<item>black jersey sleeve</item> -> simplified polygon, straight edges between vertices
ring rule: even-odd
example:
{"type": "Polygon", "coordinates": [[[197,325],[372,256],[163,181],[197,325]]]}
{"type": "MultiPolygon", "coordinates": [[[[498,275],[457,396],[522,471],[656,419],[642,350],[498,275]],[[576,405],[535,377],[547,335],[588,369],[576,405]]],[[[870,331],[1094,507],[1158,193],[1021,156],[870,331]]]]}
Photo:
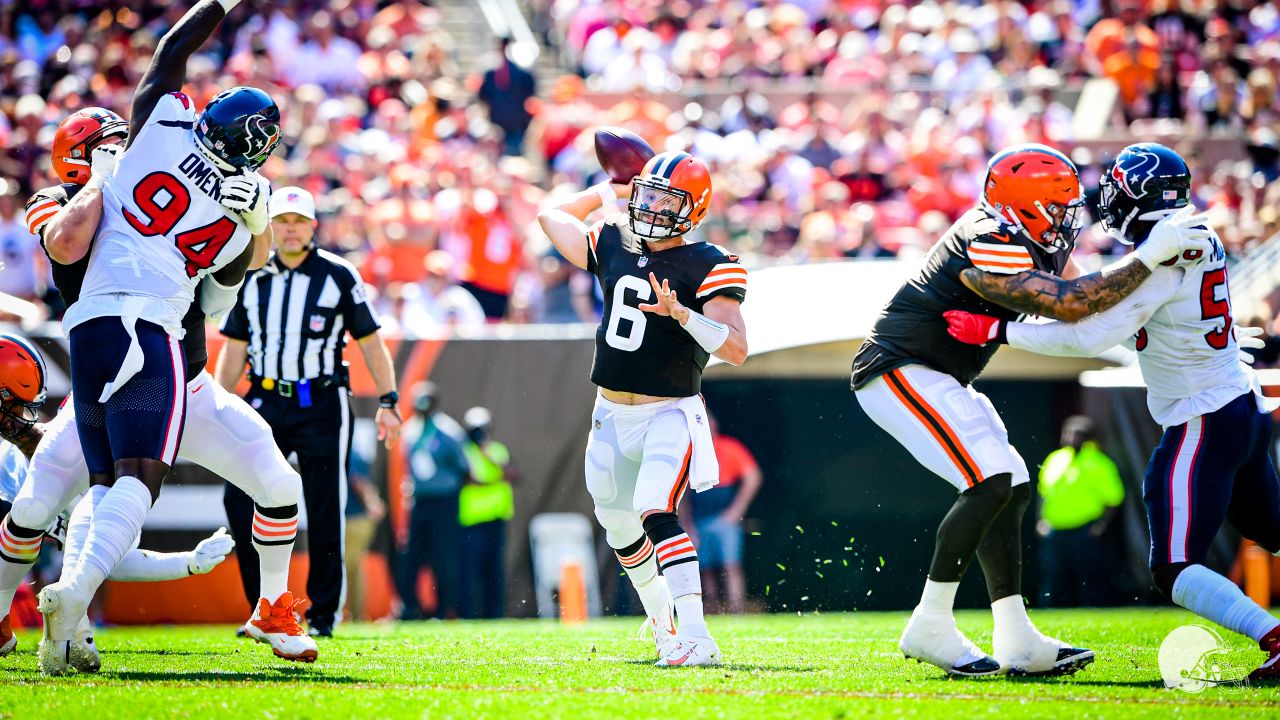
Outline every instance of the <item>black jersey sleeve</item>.
{"type": "Polygon", "coordinates": [[[40,238],[43,244],[43,232],[49,221],[68,203],[80,186],[73,184],[65,184],[53,186],[37,191],[27,202],[25,208],[25,221],[29,231],[40,238]]]}
{"type": "Polygon", "coordinates": [[[1003,225],[993,218],[985,217],[971,223],[964,234],[965,248],[968,259],[975,268],[995,274],[1016,274],[1035,269],[1035,260],[1031,252],[1025,245],[1021,234],[1011,227],[1003,225]]]}
{"type": "Polygon", "coordinates": [[[708,258],[708,268],[696,292],[695,300],[700,303],[704,303],[716,297],[729,297],[741,303],[745,301],[748,277],[747,269],[741,264],[739,257],[730,253],[719,246],[709,245],[708,258]]]}
{"type": "Polygon", "coordinates": [[[602,219],[589,228],[586,240],[588,245],[587,262],[587,271],[593,275],[599,275],[600,267],[600,263],[597,253],[597,249],[601,232],[605,221],[602,219]]]}

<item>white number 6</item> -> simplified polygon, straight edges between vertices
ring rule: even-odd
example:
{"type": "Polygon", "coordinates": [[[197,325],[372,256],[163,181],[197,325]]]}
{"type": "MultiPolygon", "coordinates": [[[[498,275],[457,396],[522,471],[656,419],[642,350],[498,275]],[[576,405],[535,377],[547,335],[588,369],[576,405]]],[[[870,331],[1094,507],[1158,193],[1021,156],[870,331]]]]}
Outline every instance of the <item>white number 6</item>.
{"type": "Polygon", "coordinates": [[[627,304],[625,298],[627,289],[634,290],[641,301],[648,301],[653,293],[650,284],[643,279],[633,276],[622,276],[615,285],[609,323],[606,334],[606,343],[616,349],[629,352],[637,350],[642,345],[647,318],[645,313],[638,308],[627,304]],[[626,336],[618,334],[619,322],[624,319],[629,320],[631,324],[629,332],[626,336]]]}

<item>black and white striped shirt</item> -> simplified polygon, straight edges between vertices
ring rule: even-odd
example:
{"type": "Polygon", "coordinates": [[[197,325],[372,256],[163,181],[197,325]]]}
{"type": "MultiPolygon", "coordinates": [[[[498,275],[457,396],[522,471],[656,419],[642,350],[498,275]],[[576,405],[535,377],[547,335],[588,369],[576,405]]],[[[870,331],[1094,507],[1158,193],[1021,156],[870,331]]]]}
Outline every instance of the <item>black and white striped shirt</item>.
{"type": "Polygon", "coordinates": [[[380,329],[376,313],[369,303],[364,282],[355,267],[339,256],[316,248],[297,268],[289,269],[274,255],[262,269],[253,272],[246,279],[237,303],[227,316],[221,330],[225,336],[247,342],[251,375],[277,380],[295,381],[332,375],[340,371],[346,331],[359,341],[380,329]]]}

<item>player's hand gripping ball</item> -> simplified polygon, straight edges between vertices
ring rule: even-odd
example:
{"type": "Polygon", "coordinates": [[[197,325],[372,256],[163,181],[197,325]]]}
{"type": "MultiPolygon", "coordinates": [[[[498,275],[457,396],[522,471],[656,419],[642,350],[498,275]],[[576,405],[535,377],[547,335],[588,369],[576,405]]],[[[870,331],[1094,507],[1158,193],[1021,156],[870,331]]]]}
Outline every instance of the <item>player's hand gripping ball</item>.
{"type": "Polygon", "coordinates": [[[594,142],[597,158],[601,166],[615,184],[627,185],[642,172],[645,165],[656,153],[648,143],[638,135],[621,127],[607,126],[596,129],[594,137],[594,142]]]}

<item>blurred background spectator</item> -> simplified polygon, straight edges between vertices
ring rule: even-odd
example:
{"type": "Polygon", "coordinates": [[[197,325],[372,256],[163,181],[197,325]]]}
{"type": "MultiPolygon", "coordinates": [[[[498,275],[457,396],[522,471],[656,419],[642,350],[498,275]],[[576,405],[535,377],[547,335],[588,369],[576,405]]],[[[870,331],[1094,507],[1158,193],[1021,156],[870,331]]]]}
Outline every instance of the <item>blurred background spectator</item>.
{"type": "Polygon", "coordinates": [[[704,597],[711,611],[742,614],[746,607],[746,583],[742,565],[744,531],[743,518],[762,483],[762,473],[750,451],[738,440],[720,433],[718,423],[712,418],[711,425],[715,450],[719,463],[719,483],[711,489],[686,496],[696,531],[698,553],[701,565],[704,597]]]}
{"type": "Polygon", "coordinates": [[[365,612],[365,582],[364,563],[378,526],[386,514],[386,507],[377,490],[377,485],[370,476],[371,464],[370,459],[375,452],[374,448],[360,448],[353,445],[348,478],[349,485],[346,506],[345,549],[344,560],[346,568],[348,609],[350,619],[357,621],[370,619],[365,612]]]}
{"type": "Polygon", "coordinates": [[[460,546],[462,558],[460,604],[462,618],[499,618],[504,615],[507,578],[504,571],[504,556],[507,524],[514,515],[514,497],[510,481],[513,477],[510,454],[506,446],[491,437],[492,415],[485,407],[472,407],[464,415],[463,425],[466,433],[464,449],[470,468],[470,481],[461,490],[459,501],[459,522],[462,528],[460,546]]]}
{"type": "Polygon", "coordinates": [[[1040,535],[1041,572],[1040,601],[1047,607],[1106,606],[1114,601],[1112,584],[1107,576],[1106,565],[1099,560],[1108,554],[1103,539],[1108,526],[1124,499],[1125,491],[1117,466],[1097,445],[1094,424],[1089,417],[1076,415],[1065,419],[1061,433],[1062,447],[1047,456],[1040,469],[1038,488],[1040,503],[1037,531],[1040,535]]]}

